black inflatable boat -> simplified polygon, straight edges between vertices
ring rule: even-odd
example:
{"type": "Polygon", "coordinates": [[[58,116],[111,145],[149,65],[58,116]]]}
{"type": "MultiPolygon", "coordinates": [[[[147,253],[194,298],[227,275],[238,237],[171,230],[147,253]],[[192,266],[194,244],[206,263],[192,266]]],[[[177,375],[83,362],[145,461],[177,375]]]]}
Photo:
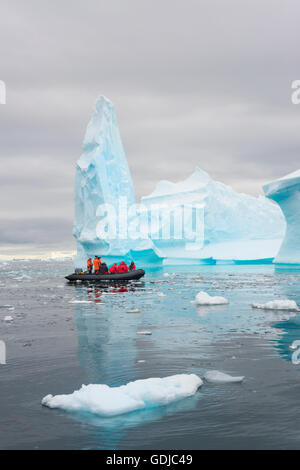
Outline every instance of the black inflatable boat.
{"type": "Polygon", "coordinates": [[[137,270],[131,271],[126,273],[108,274],[101,274],[77,273],[71,274],[65,277],[67,280],[72,281],[118,281],[137,280],[145,275],[145,272],[142,268],[137,270]]]}

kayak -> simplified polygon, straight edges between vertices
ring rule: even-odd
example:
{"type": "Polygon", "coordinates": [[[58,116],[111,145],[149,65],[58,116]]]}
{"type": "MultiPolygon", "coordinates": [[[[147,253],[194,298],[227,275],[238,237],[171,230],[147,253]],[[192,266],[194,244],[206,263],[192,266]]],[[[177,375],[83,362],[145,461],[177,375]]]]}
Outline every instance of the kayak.
{"type": "Polygon", "coordinates": [[[109,274],[104,274],[74,273],[67,276],[65,278],[70,281],[118,281],[137,280],[145,275],[145,271],[143,269],[139,269],[125,273],[109,274]]]}

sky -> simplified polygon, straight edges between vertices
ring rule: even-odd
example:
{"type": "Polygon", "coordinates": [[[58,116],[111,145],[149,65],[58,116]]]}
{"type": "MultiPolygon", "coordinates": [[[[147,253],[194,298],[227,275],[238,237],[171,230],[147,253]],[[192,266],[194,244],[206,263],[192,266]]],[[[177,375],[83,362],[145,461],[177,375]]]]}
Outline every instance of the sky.
{"type": "Polygon", "coordinates": [[[197,166],[207,171],[213,178],[232,186],[238,191],[257,195],[262,194],[262,184],[299,168],[300,142],[300,107],[291,102],[292,82],[300,78],[299,61],[300,30],[299,26],[300,2],[296,0],[98,0],[0,0],[0,79],[6,84],[6,105],[0,104],[0,198],[0,257],[72,250],[75,246],[72,236],[75,164],[81,153],[82,140],[97,96],[103,94],[114,102],[122,139],[134,182],[137,199],[152,192],[158,180],[167,179],[175,182],[187,178],[197,166]]]}

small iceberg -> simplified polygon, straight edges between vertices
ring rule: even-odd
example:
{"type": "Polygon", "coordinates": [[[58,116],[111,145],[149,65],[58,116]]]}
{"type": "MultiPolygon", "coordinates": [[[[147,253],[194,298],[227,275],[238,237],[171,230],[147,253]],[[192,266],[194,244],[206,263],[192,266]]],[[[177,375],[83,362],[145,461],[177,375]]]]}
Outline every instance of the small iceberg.
{"type": "Polygon", "coordinates": [[[217,384],[226,383],[239,383],[243,381],[245,377],[243,376],[239,376],[235,377],[225,373],[215,370],[211,370],[213,371],[207,371],[204,376],[204,379],[208,382],[217,384]]]}
{"type": "Polygon", "coordinates": [[[138,334],[141,335],[152,335],[152,332],[147,330],[142,330],[144,331],[138,331],[138,334]]]}
{"type": "Polygon", "coordinates": [[[300,310],[298,306],[294,300],[274,300],[268,302],[264,304],[260,304],[254,303],[252,305],[253,308],[271,310],[283,310],[294,311],[298,311],[300,310]]]}
{"type": "Polygon", "coordinates": [[[193,304],[206,306],[209,305],[219,305],[228,304],[229,302],[226,298],[219,296],[211,296],[205,292],[201,290],[196,296],[194,301],[192,301],[193,304]]]}
{"type": "Polygon", "coordinates": [[[69,301],[69,303],[74,304],[87,304],[92,303],[92,301],[84,300],[73,300],[69,301]]]}
{"type": "Polygon", "coordinates": [[[194,374],[181,374],[162,378],[152,378],[134,381],[119,387],[110,387],[104,384],[96,384],[82,385],[81,389],[75,391],[71,394],[59,395],[54,396],[50,395],[45,396],[42,400],[42,405],[52,408],[57,408],[72,412],[86,412],[105,417],[109,417],[170,404],[181,399],[192,396],[196,393],[198,389],[203,383],[200,377],[194,374]]]}

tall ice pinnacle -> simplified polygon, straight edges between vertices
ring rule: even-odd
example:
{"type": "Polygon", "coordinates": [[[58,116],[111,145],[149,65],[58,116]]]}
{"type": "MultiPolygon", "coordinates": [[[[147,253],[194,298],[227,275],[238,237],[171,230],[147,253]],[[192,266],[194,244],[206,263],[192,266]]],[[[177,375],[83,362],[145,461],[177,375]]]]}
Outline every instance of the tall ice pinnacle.
{"type": "Polygon", "coordinates": [[[122,253],[127,251],[126,242],[121,243],[118,239],[110,241],[99,239],[96,234],[96,229],[98,220],[97,209],[101,204],[110,204],[114,206],[118,218],[118,202],[120,197],[126,197],[128,205],[134,204],[135,200],[133,185],[118,127],[113,104],[105,96],[100,96],[97,100],[93,110],[93,114],[87,128],[83,143],[83,152],[77,163],[75,193],[75,218],[73,234],[77,241],[77,257],[75,263],[76,267],[85,267],[87,258],[96,255],[105,255],[116,250],[122,253]]]}
{"type": "Polygon", "coordinates": [[[275,263],[286,264],[300,264],[300,170],[298,170],[286,176],[276,180],[268,184],[263,187],[266,197],[267,197],[275,201],[280,207],[286,219],[286,233],[278,254],[275,259],[275,263]]]}

